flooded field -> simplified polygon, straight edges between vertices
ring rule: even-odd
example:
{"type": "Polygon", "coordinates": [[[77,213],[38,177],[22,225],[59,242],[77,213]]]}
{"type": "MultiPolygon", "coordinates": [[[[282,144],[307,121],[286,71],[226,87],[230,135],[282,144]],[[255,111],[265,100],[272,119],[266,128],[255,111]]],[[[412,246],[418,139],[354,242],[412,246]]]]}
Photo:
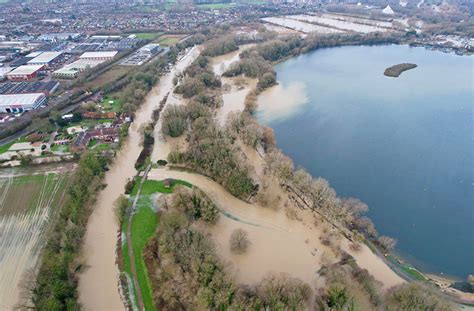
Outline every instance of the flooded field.
{"type": "Polygon", "coordinates": [[[283,33],[281,28],[291,31],[295,31],[307,34],[312,33],[326,34],[331,33],[341,33],[354,32],[361,33],[382,32],[393,31],[399,29],[404,24],[402,20],[387,21],[370,19],[368,18],[338,14],[325,13],[316,15],[308,14],[303,14],[264,18],[262,20],[268,24],[264,24],[268,29],[283,33]],[[398,21],[398,26],[393,23],[398,21]]]}
{"type": "MultiPolygon", "coordinates": [[[[161,180],[169,178],[184,180],[196,186],[206,193],[217,205],[221,210],[221,216],[215,226],[209,229],[217,247],[217,252],[230,267],[238,281],[245,284],[253,284],[257,282],[266,274],[272,272],[284,272],[301,279],[316,289],[323,281],[316,273],[321,267],[323,263],[335,263],[337,259],[330,248],[322,244],[319,238],[322,234],[325,225],[319,222],[315,222],[315,215],[309,210],[298,210],[297,215],[290,217],[282,209],[266,208],[244,202],[231,195],[220,185],[205,176],[193,173],[160,169],[153,169],[149,175],[149,180],[161,180]],[[230,252],[229,245],[229,238],[233,229],[241,228],[247,231],[251,244],[248,252],[244,255],[236,255],[230,252]]],[[[404,282],[391,269],[366,246],[362,245],[362,251],[354,252],[348,248],[348,242],[344,239],[340,240],[342,248],[353,256],[359,265],[368,269],[375,278],[383,283],[385,288],[404,282]]]]}
{"type": "Polygon", "coordinates": [[[302,35],[302,33],[298,31],[280,26],[272,24],[265,23],[264,26],[267,30],[277,32],[278,34],[285,35],[294,34],[298,35],[302,35]]]}
{"type": "Polygon", "coordinates": [[[383,28],[379,26],[367,24],[366,22],[361,22],[344,18],[339,17],[337,18],[333,18],[334,15],[329,15],[327,16],[323,14],[322,16],[302,15],[295,15],[289,16],[289,18],[304,22],[315,23],[326,26],[335,28],[340,30],[358,32],[363,33],[378,32],[384,32],[388,30],[387,28],[383,28]]]}
{"type": "Polygon", "coordinates": [[[390,28],[394,27],[393,26],[392,22],[387,21],[377,20],[366,18],[361,17],[344,15],[340,14],[325,13],[322,16],[333,19],[356,23],[361,24],[371,25],[379,27],[390,28]]]}
{"type": "Polygon", "coordinates": [[[51,220],[64,202],[65,194],[74,164],[66,164],[62,167],[48,166],[25,169],[0,169],[0,309],[5,310],[12,309],[20,302],[20,288],[24,274],[36,269],[41,252],[51,220]]]}
{"type": "Polygon", "coordinates": [[[344,31],[328,27],[325,27],[304,22],[296,20],[286,17],[269,17],[267,18],[263,18],[262,20],[268,23],[299,31],[306,34],[314,32],[324,34],[343,33],[344,31]]]}
{"type": "MultiPolygon", "coordinates": [[[[244,111],[244,106],[245,98],[250,91],[256,87],[257,80],[248,78],[233,78],[221,77],[222,84],[228,86],[230,90],[223,92],[223,104],[218,111],[216,117],[219,124],[224,125],[227,119],[228,114],[233,111],[244,111]]],[[[248,49],[254,46],[254,44],[248,44],[246,45],[239,46],[239,50],[220,56],[212,58],[212,67],[215,74],[221,76],[230,66],[233,63],[240,60],[239,54],[248,49]]]]}

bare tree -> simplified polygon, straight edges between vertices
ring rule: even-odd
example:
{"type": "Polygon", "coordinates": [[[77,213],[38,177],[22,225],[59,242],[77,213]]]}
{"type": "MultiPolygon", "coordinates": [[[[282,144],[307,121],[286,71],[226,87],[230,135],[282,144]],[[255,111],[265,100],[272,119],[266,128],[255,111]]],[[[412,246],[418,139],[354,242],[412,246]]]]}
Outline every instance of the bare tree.
{"type": "Polygon", "coordinates": [[[230,237],[230,251],[236,254],[242,254],[246,252],[250,244],[250,242],[248,238],[248,233],[244,230],[240,228],[238,228],[233,231],[230,237]]]}
{"type": "Polygon", "coordinates": [[[293,173],[294,167],[292,160],[288,157],[283,154],[280,150],[275,149],[270,152],[266,154],[265,159],[266,170],[268,171],[276,177],[277,177],[280,183],[287,183],[291,177],[293,173]]]}
{"type": "Polygon", "coordinates": [[[394,249],[395,245],[396,247],[397,240],[393,238],[386,236],[380,236],[378,239],[378,241],[382,247],[384,247],[387,251],[394,249]]]}

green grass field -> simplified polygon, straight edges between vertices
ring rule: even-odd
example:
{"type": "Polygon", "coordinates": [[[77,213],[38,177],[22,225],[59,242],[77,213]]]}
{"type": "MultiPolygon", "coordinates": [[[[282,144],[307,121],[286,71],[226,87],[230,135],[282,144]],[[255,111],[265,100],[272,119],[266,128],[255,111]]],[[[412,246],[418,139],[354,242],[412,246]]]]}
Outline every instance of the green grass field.
{"type": "Polygon", "coordinates": [[[427,281],[427,278],[419,271],[415,268],[407,264],[400,263],[396,257],[392,255],[388,255],[387,258],[391,263],[398,267],[400,270],[411,278],[418,281],[427,281]]]}
{"type": "Polygon", "coordinates": [[[148,40],[153,40],[157,38],[163,34],[163,32],[145,32],[141,33],[135,33],[137,39],[148,40]]]}
{"type": "Polygon", "coordinates": [[[4,145],[0,146],[0,154],[7,152],[11,146],[16,142],[14,141],[9,143],[8,143],[4,145]]]}
{"type": "Polygon", "coordinates": [[[26,137],[21,137],[16,140],[1,146],[0,147],[0,154],[7,152],[12,145],[16,143],[23,142],[27,142],[26,137]]]}
{"type": "Polygon", "coordinates": [[[113,96],[109,95],[105,97],[104,98],[100,104],[101,104],[105,111],[115,112],[119,112],[122,106],[122,101],[113,96]]]}
{"type": "MultiPolygon", "coordinates": [[[[184,185],[188,187],[192,187],[192,185],[184,181],[176,180],[172,183],[170,187],[166,187],[163,181],[147,180],[143,184],[140,196],[137,203],[137,209],[132,218],[131,234],[138,280],[142,293],[144,304],[146,310],[155,310],[152,295],[152,290],[148,276],[148,272],[143,257],[143,251],[148,241],[154,234],[157,228],[159,219],[157,214],[154,210],[153,195],[159,193],[167,194],[172,193],[173,189],[178,185],[184,185]]],[[[128,246],[125,242],[122,247],[124,270],[130,276],[132,275],[131,271],[130,260],[128,253],[128,246]]],[[[137,193],[141,180],[139,177],[130,195],[131,200],[137,193]]],[[[128,223],[128,218],[122,225],[122,233],[126,235],[128,223]]],[[[136,292],[132,285],[131,299],[136,299],[136,292]]],[[[137,305],[136,301],[132,302],[137,305]]]]}

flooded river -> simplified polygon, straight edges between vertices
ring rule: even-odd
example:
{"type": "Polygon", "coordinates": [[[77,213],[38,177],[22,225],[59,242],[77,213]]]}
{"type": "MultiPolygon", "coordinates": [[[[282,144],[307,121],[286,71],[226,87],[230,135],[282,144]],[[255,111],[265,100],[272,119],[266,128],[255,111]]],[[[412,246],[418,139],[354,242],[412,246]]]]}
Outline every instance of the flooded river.
{"type": "Polygon", "coordinates": [[[85,310],[122,310],[124,307],[118,291],[119,271],[116,265],[116,252],[117,234],[119,227],[114,210],[114,202],[123,191],[128,178],[132,178],[136,173],[134,165],[141,151],[139,127],[151,120],[152,111],[158,107],[161,100],[173,87],[173,79],[176,73],[187,67],[199,54],[199,48],[193,48],[182,58],[172,70],[161,78],[159,83],[148,95],[145,101],[138,111],[129,131],[129,135],[106,175],[105,180],[107,187],[99,193],[95,208],[89,220],[84,240],[83,253],[86,270],[80,275],[79,284],[79,301],[85,310]]]}

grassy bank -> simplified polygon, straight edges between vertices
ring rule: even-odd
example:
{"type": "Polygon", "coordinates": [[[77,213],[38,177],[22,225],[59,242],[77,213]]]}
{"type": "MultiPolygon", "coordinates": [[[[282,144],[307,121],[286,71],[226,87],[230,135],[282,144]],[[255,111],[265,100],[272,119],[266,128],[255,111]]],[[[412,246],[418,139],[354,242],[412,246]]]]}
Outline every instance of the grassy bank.
{"type": "MultiPolygon", "coordinates": [[[[153,202],[157,194],[167,194],[172,193],[174,188],[178,185],[183,185],[187,187],[192,187],[192,185],[184,181],[178,180],[174,180],[168,187],[163,181],[147,180],[142,185],[140,196],[137,203],[137,209],[135,213],[131,218],[131,234],[133,249],[135,259],[138,281],[142,294],[146,311],[155,309],[153,301],[152,289],[147,270],[143,258],[143,252],[148,241],[154,234],[157,228],[159,220],[158,215],[155,209],[155,202],[153,202]]],[[[122,244],[123,264],[123,270],[127,275],[127,279],[130,283],[132,275],[131,266],[128,250],[128,244],[124,240],[122,244]]],[[[129,285],[130,299],[133,305],[138,305],[135,300],[137,296],[133,283],[129,285]]],[[[139,177],[130,195],[130,201],[136,196],[142,180],[139,177]]],[[[122,236],[126,236],[128,226],[130,218],[126,218],[121,225],[122,232],[122,236]]]]}

